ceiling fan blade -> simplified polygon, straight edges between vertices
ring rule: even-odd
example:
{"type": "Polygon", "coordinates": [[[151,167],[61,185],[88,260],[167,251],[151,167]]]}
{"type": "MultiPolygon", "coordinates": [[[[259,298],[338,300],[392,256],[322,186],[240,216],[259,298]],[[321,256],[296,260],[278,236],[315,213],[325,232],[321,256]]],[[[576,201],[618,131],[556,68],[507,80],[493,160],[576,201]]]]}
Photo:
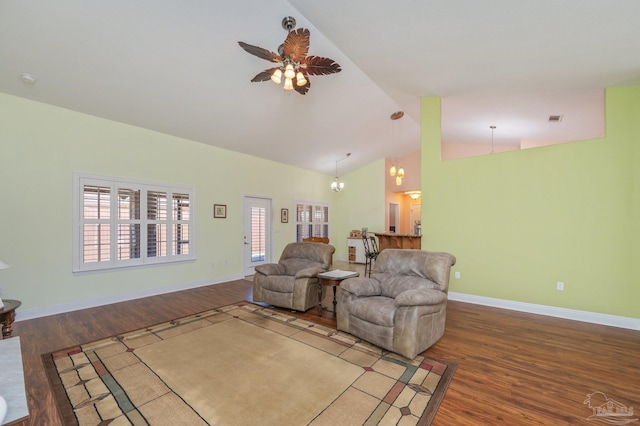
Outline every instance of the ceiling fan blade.
{"type": "Polygon", "coordinates": [[[303,61],[304,67],[306,74],[311,75],[324,75],[336,73],[341,71],[340,65],[331,59],[322,57],[314,56],[309,56],[303,61]]]}
{"type": "Polygon", "coordinates": [[[308,52],[310,39],[310,33],[308,29],[300,28],[289,33],[283,45],[283,55],[290,58],[292,61],[300,62],[305,58],[308,52]]]}
{"type": "Polygon", "coordinates": [[[276,53],[260,47],[252,45],[239,41],[238,44],[247,52],[262,59],[264,59],[273,62],[282,62],[281,56],[276,53]]]}
{"type": "Polygon", "coordinates": [[[265,81],[270,80],[273,73],[277,68],[278,67],[274,68],[271,68],[261,72],[254,77],[251,81],[252,82],[261,82],[265,81]]]}
{"type": "Polygon", "coordinates": [[[305,76],[307,80],[307,82],[305,85],[301,86],[297,86],[297,85],[294,81],[294,90],[299,93],[299,94],[304,95],[309,91],[311,85],[308,76],[305,76]]]}

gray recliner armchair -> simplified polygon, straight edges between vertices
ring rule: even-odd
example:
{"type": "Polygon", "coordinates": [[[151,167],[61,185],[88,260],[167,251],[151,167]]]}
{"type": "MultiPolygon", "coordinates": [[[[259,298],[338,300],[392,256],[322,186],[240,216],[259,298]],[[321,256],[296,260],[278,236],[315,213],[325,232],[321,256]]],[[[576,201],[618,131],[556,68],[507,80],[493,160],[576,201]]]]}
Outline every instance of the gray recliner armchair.
{"type": "Polygon", "coordinates": [[[447,297],[450,271],[456,260],[452,254],[417,250],[387,249],[380,252],[370,278],[361,277],[347,279],[341,283],[337,301],[337,328],[383,348],[411,359],[431,346],[443,336],[445,327],[447,297]]]}
{"type": "MultiPolygon", "coordinates": [[[[253,281],[253,301],[258,302],[264,302],[276,306],[299,311],[305,311],[314,306],[318,306],[318,273],[326,272],[330,267],[335,249],[332,245],[319,243],[291,243],[286,246],[277,264],[268,264],[256,266],[253,281]]],[[[324,296],[324,287],[321,292],[324,296]]]]}

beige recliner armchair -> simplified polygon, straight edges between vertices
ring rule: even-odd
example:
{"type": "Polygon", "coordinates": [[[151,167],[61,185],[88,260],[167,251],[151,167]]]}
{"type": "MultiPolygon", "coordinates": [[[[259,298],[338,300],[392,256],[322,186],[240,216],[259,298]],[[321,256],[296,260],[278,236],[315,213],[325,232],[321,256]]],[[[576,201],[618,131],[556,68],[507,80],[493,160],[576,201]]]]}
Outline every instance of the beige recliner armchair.
{"type": "MultiPolygon", "coordinates": [[[[264,302],[275,306],[287,308],[299,311],[305,311],[314,306],[318,306],[318,273],[325,272],[329,269],[335,249],[332,245],[319,243],[303,243],[291,243],[286,246],[277,264],[268,264],[256,266],[253,281],[253,301],[258,302],[264,302]]],[[[324,296],[324,287],[321,292],[324,296]]]]}
{"type": "Polygon", "coordinates": [[[450,271],[456,260],[452,254],[417,250],[387,249],[380,252],[370,279],[362,277],[348,279],[342,282],[338,294],[336,313],[337,317],[337,328],[383,348],[411,359],[431,346],[443,336],[445,327],[446,307],[450,271]]]}

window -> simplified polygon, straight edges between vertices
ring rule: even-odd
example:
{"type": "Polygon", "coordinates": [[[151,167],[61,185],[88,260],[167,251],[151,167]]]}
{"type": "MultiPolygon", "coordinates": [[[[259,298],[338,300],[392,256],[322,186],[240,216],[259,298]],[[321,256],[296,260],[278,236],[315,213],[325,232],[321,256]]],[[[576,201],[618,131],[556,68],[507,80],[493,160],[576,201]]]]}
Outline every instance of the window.
{"type": "Polygon", "coordinates": [[[191,187],[168,185],[137,181],[128,181],[114,178],[74,175],[74,253],[73,272],[117,268],[194,259],[194,237],[193,233],[194,191],[191,187]]]}
{"type": "Polygon", "coordinates": [[[296,201],[296,236],[298,243],[309,237],[320,237],[329,238],[329,208],[328,204],[313,202],[302,202],[296,201]]]}

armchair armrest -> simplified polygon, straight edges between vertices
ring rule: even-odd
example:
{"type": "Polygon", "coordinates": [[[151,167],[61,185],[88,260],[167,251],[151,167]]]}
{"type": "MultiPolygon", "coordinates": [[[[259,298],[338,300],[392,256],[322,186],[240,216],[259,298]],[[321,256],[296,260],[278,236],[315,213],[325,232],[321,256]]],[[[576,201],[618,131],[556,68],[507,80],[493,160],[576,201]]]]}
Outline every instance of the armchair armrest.
{"type": "Polygon", "coordinates": [[[318,273],[326,272],[326,270],[321,268],[318,268],[313,267],[309,268],[306,268],[299,271],[295,274],[295,278],[314,277],[316,277],[318,273]]]}
{"type": "Polygon", "coordinates": [[[262,264],[264,265],[259,265],[255,267],[255,271],[260,273],[264,275],[285,275],[285,266],[278,264],[262,264]]]}
{"type": "Polygon", "coordinates": [[[395,304],[397,307],[402,306],[422,306],[437,305],[447,301],[447,296],[443,291],[427,289],[429,290],[419,289],[421,290],[408,290],[401,293],[396,297],[395,304]]]}
{"type": "Polygon", "coordinates": [[[357,296],[376,296],[381,294],[381,289],[380,284],[377,280],[370,278],[358,277],[347,279],[341,282],[340,287],[341,291],[344,290],[353,294],[357,296]]]}

